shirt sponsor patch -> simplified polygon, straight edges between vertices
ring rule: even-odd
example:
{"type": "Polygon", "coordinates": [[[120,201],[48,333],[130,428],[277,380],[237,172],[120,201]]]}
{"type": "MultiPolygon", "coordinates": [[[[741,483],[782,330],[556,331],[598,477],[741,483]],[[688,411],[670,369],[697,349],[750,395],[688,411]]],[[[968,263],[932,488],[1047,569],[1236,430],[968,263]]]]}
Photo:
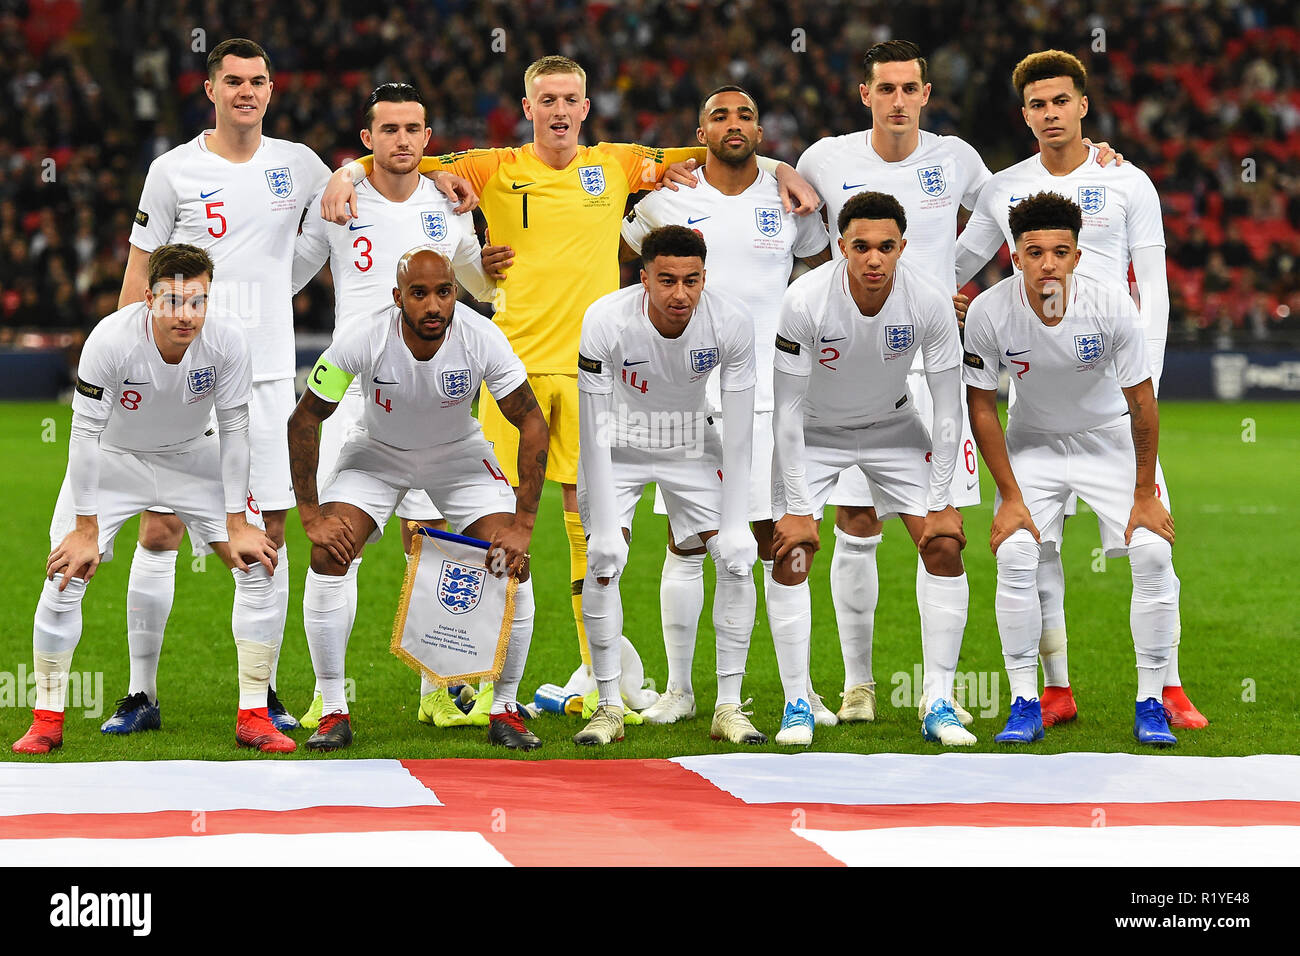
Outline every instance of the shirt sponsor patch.
{"type": "Polygon", "coordinates": [[[778,334],[776,337],[775,346],[778,350],[785,352],[792,355],[799,355],[801,349],[800,344],[787,339],[778,334]]]}
{"type": "Polygon", "coordinates": [[[982,358],[977,354],[967,351],[964,354],[964,364],[970,367],[980,369],[985,368],[985,364],[982,358]]]}
{"type": "Polygon", "coordinates": [[[134,217],[136,223],[143,227],[147,226],[149,219],[149,214],[138,208],[134,217]]]}
{"type": "Polygon", "coordinates": [[[598,360],[591,359],[579,353],[578,362],[578,367],[580,371],[584,371],[595,374],[601,373],[602,369],[602,363],[598,360]]]}
{"type": "Polygon", "coordinates": [[[102,400],[104,391],[103,387],[90,384],[77,377],[75,388],[76,392],[93,400],[102,400]]]}

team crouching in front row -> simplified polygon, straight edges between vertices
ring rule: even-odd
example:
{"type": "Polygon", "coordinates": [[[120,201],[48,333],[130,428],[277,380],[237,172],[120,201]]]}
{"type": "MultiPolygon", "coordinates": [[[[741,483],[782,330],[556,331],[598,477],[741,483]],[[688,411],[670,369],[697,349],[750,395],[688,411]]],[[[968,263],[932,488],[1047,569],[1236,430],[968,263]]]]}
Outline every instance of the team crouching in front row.
{"type": "MultiPolygon", "coordinates": [[[[837,222],[843,255],[791,283],[783,300],[773,372],[755,368],[752,319],[738,301],[706,289],[704,238],[681,225],[656,228],[641,245],[641,283],[600,298],[585,313],[579,355],[581,449],[578,499],[589,546],[583,610],[599,700],[575,744],[600,746],[623,739],[626,720],[620,692],[621,577],[637,501],[650,482],[662,491],[677,547],[705,547],[716,569],[717,699],[709,735],[736,744],[763,744],[740,693],[754,624],[756,543],[745,525],[753,437],[750,428],[715,429],[704,390],[710,374],[718,374],[724,421],[750,421],[757,375],[774,375],[773,578],[767,606],[785,700],[775,744],[808,747],[815,726],[807,694],[811,613],[807,577],[819,543],[818,518],[840,472],[856,465],[868,479],[880,516],[897,513],[918,548],[926,707],[920,733],[945,747],[975,744],[953,705],[953,684],[969,607],[962,517],[949,501],[965,380],[972,432],[999,490],[990,541],[997,563],[996,617],[1013,700],[999,743],[1026,744],[1043,738],[1036,660],[1041,623],[1035,580],[1041,546],[1059,541],[1066,500],[1075,492],[1097,511],[1108,555],[1129,555],[1133,576],[1131,623],[1139,673],[1133,736],[1146,745],[1174,744],[1160,696],[1166,664],[1178,631],[1178,583],[1172,564],[1173,521],[1155,491],[1158,414],[1135,308],[1126,290],[1075,275],[1081,210],[1056,194],[1038,193],[1010,211],[1018,273],[971,303],[962,351],[949,295],[904,262],[906,215],[893,196],[864,192],[846,203],[837,222]],[[934,400],[931,421],[923,421],[911,404],[905,378],[918,353],[934,400]],[[1014,354],[1016,399],[1004,434],[996,409],[999,369],[1014,354]],[[817,346],[835,340],[838,361],[819,361],[817,346]]],[[[495,325],[455,301],[455,275],[446,256],[424,247],[401,258],[390,312],[337,338],[322,356],[288,425],[294,493],[312,549],[303,620],[324,714],[307,747],[332,751],[352,743],[342,666],[355,611],[343,592],[344,575],[411,488],[424,488],[455,530],[489,541],[494,570],[520,579],[506,660],[496,687],[488,739],[516,750],[540,747],[516,701],[534,623],[527,554],[545,470],[548,429],[520,363],[495,325]],[[391,383],[389,403],[371,405],[349,437],[330,480],[317,489],[318,431],[358,375],[391,383]],[[496,479],[499,467],[469,408],[482,382],[520,433],[517,492],[496,479]],[[445,395],[443,367],[469,368],[473,387],[445,395]]],[[[270,585],[277,549],[248,516],[250,352],[237,320],[205,313],[213,262],[196,247],[171,244],[152,253],[147,300],[106,317],[89,336],[78,372],[67,480],[51,529],[52,550],[33,628],[37,700],[31,729],[12,747],[17,753],[46,753],[62,744],[64,702],[86,586],[125,520],[152,506],[170,507],[232,570],[236,584],[232,625],[239,665],[238,744],[269,752],[293,751],[295,743],[271,725],[266,708],[269,675],[279,646],[270,585]]]]}

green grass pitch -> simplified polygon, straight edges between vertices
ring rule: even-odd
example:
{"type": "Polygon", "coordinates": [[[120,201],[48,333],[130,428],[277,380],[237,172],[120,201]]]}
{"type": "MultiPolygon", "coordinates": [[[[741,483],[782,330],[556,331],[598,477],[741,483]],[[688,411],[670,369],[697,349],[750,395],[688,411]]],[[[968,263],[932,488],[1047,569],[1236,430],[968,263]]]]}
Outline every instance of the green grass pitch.
{"type": "MultiPolygon", "coordinates": [[[[1212,722],[1207,731],[1183,731],[1174,754],[1211,755],[1300,752],[1300,719],[1294,702],[1300,671],[1291,563],[1300,534],[1294,478],[1300,447],[1300,404],[1171,403],[1163,408],[1162,459],[1173,490],[1183,629],[1181,670],[1188,693],[1212,722]]],[[[97,728],[128,685],[124,596],[136,525],[132,520],[117,541],[118,559],[101,567],[89,590],[74,670],[90,677],[68,710],[64,748],[45,760],[261,758],[234,746],[235,656],[229,629],[233,583],[214,557],[198,572],[183,547],[159,678],[163,730],[124,738],[103,736],[97,728]],[[102,713],[89,717],[97,689],[102,713]]],[[[24,732],[31,717],[17,679],[31,670],[31,621],[48,547],[48,524],[66,461],[70,409],[52,404],[0,404],[0,453],[5,465],[4,572],[0,582],[0,736],[6,745],[24,732]]],[[[1081,712],[1076,723],[1052,730],[1033,752],[1094,751],[1140,752],[1130,734],[1136,673],[1128,623],[1130,579],[1126,560],[1099,561],[1097,523],[1086,511],[1069,522],[1064,547],[1072,681],[1081,712]]],[[[361,570],[358,619],[349,648],[348,672],[355,684],[354,746],[338,755],[314,755],[301,748],[291,759],[404,758],[503,756],[479,728],[438,730],[416,722],[418,678],[387,651],[404,566],[394,525],[379,545],[368,550],[361,570]]],[[[937,753],[942,748],[922,742],[914,702],[919,664],[919,622],[914,598],[915,553],[900,523],[892,521],[879,552],[880,588],[873,660],[881,713],[875,723],[817,729],[814,750],[937,753]]],[[[993,487],[985,474],[984,505],[965,511],[971,603],[960,669],[970,679],[965,704],[975,715],[976,751],[993,751],[1009,704],[993,609],[995,567],[987,545],[993,487]]],[[[547,484],[532,548],[539,610],[521,697],[543,682],[563,683],[579,661],[569,601],[567,544],[562,530],[558,486],[547,484]]],[[[710,571],[709,597],[700,627],[694,675],[699,717],[671,727],[630,726],[624,743],[594,751],[570,744],[580,720],[549,716],[531,721],[545,746],[522,760],[567,757],[660,757],[731,750],[707,738],[714,693],[710,571]]],[[[623,580],[626,631],[662,690],[667,668],[659,625],[658,583],[664,548],[664,519],[652,514],[648,495],[638,513],[630,562],[623,580]]],[[[307,560],[306,538],[293,514],[289,534],[293,588],[279,676],[280,697],[298,714],[310,701],[312,674],[301,622],[301,595],[307,560]]],[[[827,582],[832,538],[828,522],[813,574],[813,676],[818,689],[835,710],[843,674],[827,582]]],[[[770,735],[777,729],[782,696],[761,597],[744,692],[755,699],[755,724],[770,735]]]]}

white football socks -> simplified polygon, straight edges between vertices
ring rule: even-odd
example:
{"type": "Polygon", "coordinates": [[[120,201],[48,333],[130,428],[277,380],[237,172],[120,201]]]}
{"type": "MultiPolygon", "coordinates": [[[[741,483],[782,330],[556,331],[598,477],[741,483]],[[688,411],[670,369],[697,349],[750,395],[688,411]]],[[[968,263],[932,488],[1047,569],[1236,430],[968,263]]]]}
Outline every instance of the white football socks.
{"type": "Polygon", "coordinates": [[[232,630],[237,648],[241,710],[265,708],[272,667],[282,639],[284,614],[278,610],[275,581],[262,564],[254,562],[248,572],[231,570],[236,584],[232,613],[232,630]],[[275,629],[278,620],[282,629],[275,629]]]}
{"type": "Polygon", "coordinates": [[[1173,644],[1170,649],[1169,662],[1165,672],[1164,681],[1164,686],[1182,686],[1178,668],[1178,655],[1181,638],[1181,616],[1180,601],[1181,585],[1179,581],[1179,590],[1175,600],[1179,602],[1179,614],[1175,630],[1173,644]]]}
{"type": "Polygon", "coordinates": [[[273,577],[275,600],[276,620],[271,626],[278,635],[275,641],[276,650],[272,661],[268,687],[275,690],[279,658],[283,643],[284,630],[287,619],[290,591],[289,561],[287,545],[282,545],[277,552],[277,562],[273,577]]]}
{"type": "Polygon", "coordinates": [[[807,581],[788,587],[773,580],[768,583],[767,602],[769,622],[776,654],[780,677],[787,704],[806,698],[809,678],[807,673],[811,623],[810,591],[807,581]]]}
{"type": "Polygon", "coordinates": [[[939,699],[953,701],[953,687],[969,607],[969,590],[967,576],[945,577],[931,574],[922,569],[918,579],[918,603],[920,611],[924,679],[924,691],[930,704],[939,699]]]}
{"type": "Polygon", "coordinates": [[[514,599],[514,612],[506,656],[500,677],[495,683],[491,714],[501,714],[517,706],[517,693],[524,671],[533,632],[535,608],[531,578],[518,583],[514,599]]]}
{"type": "Polygon", "coordinates": [[[348,611],[348,584],[346,575],[336,576],[319,574],[309,568],[307,572],[303,603],[303,623],[317,686],[323,698],[322,714],[348,713],[344,683],[346,651],[351,629],[348,611]]]}
{"type": "Polygon", "coordinates": [[[1161,700],[1170,650],[1177,635],[1179,621],[1178,602],[1180,586],[1172,565],[1172,547],[1166,540],[1145,528],[1134,530],[1128,550],[1133,582],[1133,589],[1130,610],[1130,623],[1135,647],[1138,676],[1137,701],[1152,698],[1161,700]]]}
{"type": "Polygon", "coordinates": [[[679,555],[666,548],[661,580],[660,593],[661,620],[668,665],[668,690],[679,690],[689,694],[693,693],[692,669],[698,626],[704,603],[703,554],[679,555]]]}
{"type": "Polygon", "coordinates": [[[1064,603],[1065,583],[1061,554],[1055,544],[1050,544],[1040,546],[1040,558],[1036,576],[1036,585],[1041,613],[1042,629],[1039,647],[1045,686],[1069,687],[1066,623],[1064,603]]]}
{"type": "Polygon", "coordinates": [[[1040,546],[1026,529],[1020,529],[1003,541],[996,552],[997,576],[995,595],[995,611],[1006,669],[1011,687],[1011,698],[1024,697],[1027,701],[1037,698],[1037,662],[1041,623],[1041,612],[1035,580],[1040,546]]]}
{"type": "Polygon", "coordinates": [[[130,568],[127,593],[127,637],[130,660],[129,696],[144,691],[151,703],[157,702],[157,674],[166,626],[173,603],[178,551],[152,551],[137,542],[130,568]]]}
{"type": "Polygon", "coordinates": [[[845,672],[844,689],[872,682],[872,660],[874,615],[878,601],[879,588],[876,552],[883,535],[860,537],[851,535],[836,526],[834,532],[836,539],[830,570],[830,584],[845,672]]]}
{"type": "Polygon", "coordinates": [[[707,541],[707,548],[715,566],[715,593],[712,618],[716,637],[716,662],[718,686],[717,705],[741,703],[741,691],[756,612],[756,592],[752,574],[736,574],[726,569],[718,553],[717,535],[707,541]]]}
{"type": "Polygon", "coordinates": [[[599,584],[589,567],[583,583],[583,616],[592,662],[593,675],[597,684],[600,705],[622,705],[620,688],[621,666],[621,641],[623,615],[619,583],[620,575],[613,576],[607,585],[599,584]]]}
{"type": "MultiPolygon", "coordinates": [[[[86,580],[74,577],[62,593],[57,589],[63,577],[60,573],[51,580],[45,580],[33,621],[33,656],[36,681],[35,709],[62,712],[65,706],[71,659],[81,636],[82,624],[81,604],[86,590],[86,580]]],[[[25,698],[25,688],[19,688],[19,693],[25,698]]]]}

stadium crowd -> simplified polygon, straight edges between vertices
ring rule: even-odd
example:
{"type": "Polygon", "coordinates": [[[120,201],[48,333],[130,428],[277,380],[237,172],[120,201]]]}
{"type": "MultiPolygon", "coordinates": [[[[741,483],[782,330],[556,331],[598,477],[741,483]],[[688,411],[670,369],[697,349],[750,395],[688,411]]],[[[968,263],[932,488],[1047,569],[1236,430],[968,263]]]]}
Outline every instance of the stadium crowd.
{"type": "MultiPolygon", "coordinates": [[[[0,197],[0,345],[26,331],[85,330],[116,307],[134,203],[150,161],[213,121],[201,84],[207,46],[231,34],[260,37],[274,61],[276,86],[266,125],[270,135],[307,143],[332,167],[358,153],[359,103],[372,86],[390,80],[408,81],[424,92],[433,134],[430,152],[525,141],[529,130],[519,108],[518,78],[529,61],[552,52],[573,56],[589,70],[592,105],[586,140],[693,145],[699,97],[722,81],[743,84],[760,98],[767,153],[792,162],[814,140],[869,125],[855,92],[863,49],[889,36],[918,38],[929,56],[933,87],[926,128],[966,138],[995,171],[1021,158],[1033,146],[1007,79],[1024,50],[1055,46],[1078,53],[1092,72],[1088,134],[1113,143],[1155,181],[1164,207],[1171,295],[1170,346],[1221,346],[1300,341],[1300,79],[1300,8],[1284,0],[1173,5],[1067,0],[1008,6],[921,0],[906,4],[737,1],[714,5],[656,0],[501,3],[444,0],[391,3],[356,17],[338,0],[307,0],[234,8],[207,0],[184,3],[12,0],[0,4],[0,154],[5,165],[0,197]]],[[[334,312],[327,280],[318,279],[294,302],[298,328],[329,330],[334,312]]],[[[975,283],[984,288],[1007,267],[1002,260],[975,283]]]]}

